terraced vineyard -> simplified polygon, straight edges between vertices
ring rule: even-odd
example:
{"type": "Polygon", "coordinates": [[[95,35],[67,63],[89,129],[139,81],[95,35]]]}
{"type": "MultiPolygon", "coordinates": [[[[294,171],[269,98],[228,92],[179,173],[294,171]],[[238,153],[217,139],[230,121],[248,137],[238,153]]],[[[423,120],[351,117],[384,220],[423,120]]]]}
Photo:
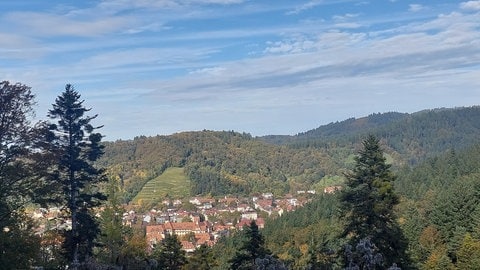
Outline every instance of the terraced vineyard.
{"type": "Polygon", "coordinates": [[[141,203],[153,201],[157,201],[162,199],[168,194],[172,198],[183,198],[189,196],[190,186],[190,181],[184,172],[184,169],[179,167],[173,167],[165,170],[165,172],[159,176],[147,182],[140,192],[134,197],[133,202],[137,203],[141,203]]]}

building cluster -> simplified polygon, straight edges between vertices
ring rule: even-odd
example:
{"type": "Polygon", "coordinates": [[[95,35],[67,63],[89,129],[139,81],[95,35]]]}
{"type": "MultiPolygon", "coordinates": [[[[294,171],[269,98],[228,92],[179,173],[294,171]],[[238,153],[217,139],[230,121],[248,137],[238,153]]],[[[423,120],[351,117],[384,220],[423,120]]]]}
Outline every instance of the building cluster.
{"type": "MultiPolygon", "coordinates": [[[[165,200],[157,207],[144,212],[137,212],[139,208],[128,206],[129,210],[122,214],[123,226],[140,227],[144,229],[149,252],[169,234],[174,234],[180,239],[184,251],[191,252],[201,245],[213,246],[221,236],[227,235],[233,230],[242,230],[243,226],[248,225],[254,219],[259,228],[263,228],[265,224],[265,217],[277,217],[301,207],[311,199],[315,191],[299,191],[296,196],[288,195],[281,198],[275,198],[272,193],[265,193],[247,198],[231,197],[227,196],[220,198],[194,197],[187,200],[165,200]]],[[[60,209],[56,208],[47,209],[39,208],[32,213],[32,217],[37,220],[41,220],[37,233],[41,234],[49,230],[68,230],[71,226],[71,221],[62,217],[60,209]]],[[[328,193],[337,191],[340,187],[332,187],[323,192],[328,193]]]]}
{"type": "Polygon", "coordinates": [[[195,209],[188,211],[183,208],[181,203],[167,200],[163,202],[168,207],[167,210],[160,211],[153,209],[146,213],[137,215],[132,212],[124,216],[125,225],[131,226],[138,223],[141,219],[141,226],[145,227],[146,235],[146,239],[149,249],[153,249],[155,245],[164,239],[167,234],[174,234],[178,236],[182,244],[184,250],[188,252],[193,251],[201,245],[214,245],[219,238],[224,235],[228,235],[233,230],[242,230],[243,226],[248,225],[253,219],[260,228],[264,228],[266,216],[279,216],[288,211],[293,211],[304,204],[309,200],[309,196],[301,196],[301,198],[296,198],[292,196],[287,196],[283,198],[274,198],[273,193],[264,193],[250,198],[226,197],[216,199],[212,198],[199,197],[189,198],[188,203],[195,206],[195,209]]]}

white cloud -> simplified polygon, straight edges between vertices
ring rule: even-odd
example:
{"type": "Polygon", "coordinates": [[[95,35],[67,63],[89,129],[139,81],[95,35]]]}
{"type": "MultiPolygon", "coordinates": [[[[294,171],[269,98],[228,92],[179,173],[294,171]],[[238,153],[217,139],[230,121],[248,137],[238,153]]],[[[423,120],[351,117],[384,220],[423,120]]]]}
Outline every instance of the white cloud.
{"type": "Polygon", "coordinates": [[[414,12],[418,12],[424,9],[425,7],[419,4],[410,4],[409,7],[409,11],[414,12]]]}
{"type": "Polygon", "coordinates": [[[97,7],[105,12],[114,14],[122,11],[136,9],[166,9],[177,8],[181,6],[181,4],[174,0],[164,0],[160,1],[154,0],[103,0],[97,7]]]}
{"type": "Polygon", "coordinates": [[[167,30],[171,30],[172,28],[173,27],[166,26],[160,23],[151,23],[149,24],[143,25],[125,30],[125,33],[130,34],[136,34],[148,31],[149,32],[157,32],[167,30]]]}
{"type": "Polygon", "coordinates": [[[274,42],[268,42],[267,45],[269,45],[265,48],[264,53],[270,54],[271,53],[275,54],[279,53],[283,54],[288,53],[299,53],[309,51],[311,51],[316,48],[317,44],[312,40],[307,37],[303,36],[298,36],[287,40],[274,42]]]}
{"type": "Polygon", "coordinates": [[[470,10],[480,10],[480,1],[466,1],[468,2],[464,2],[460,3],[460,7],[463,9],[470,10]]]}
{"type": "Polygon", "coordinates": [[[189,1],[193,3],[204,4],[219,4],[223,5],[238,4],[245,2],[245,0],[191,0],[189,1]]]}
{"type": "Polygon", "coordinates": [[[356,14],[351,13],[347,13],[344,15],[335,15],[333,16],[333,20],[338,21],[344,21],[354,18],[358,17],[361,14],[356,13],[356,14]]]}
{"type": "Polygon", "coordinates": [[[333,21],[336,22],[332,26],[333,28],[346,29],[354,29],[362,27],[362,24],[358,22],[352,22],[351,20],[355,18],[360,16],[360,14],[356,13],[357,14],[350,13],[346,13],[348,14],[340,15],[336,15],[332,17],[333,21]]]}
{"type": "MultiPolygon", "coordinates": [[[[50,106],[54,96],[66,81],[76,84],[92,107],[108,121],[106,128],[110,136],[132,137],[141,134],[170,133],[188,129],[231,129],[259,133],[286,133],[287,128],[300,132],[323,123],[374,111],[396,110],[407,111],[442,106],[463,105],[480,100],[479,88],[480,42],[480,13],[464,11],[473,10],[478,1],[463,2],[460,10],[431,18],[431,14],[405,13],[401,16],[382,15],[371,17],[350,13],[324,17],[331,20],[312,21],[310,17],[289,17],[282,23],[251,28],[243,24],[223,28],[202,26],[189,29],[199,18],[228,17],[232,13],[245,15],[250,11],[243,6],[227,9],[223,5],[237,5],[241,0],[188,0],[182,1],[130,0],[101,1],[100,6],[76,10],[66,7],[56,14],[46,13],[6,13],[0,20],[0,56],[12,62],[23,55],[37,54],[33,61],[22,59],[18,65],[0,64],[0,77],[27,83],[40,93],[41,103],[50,106]],[[255,49],[255,53],[247,58],[238,53],[237,49],[246,51],[255,49]],[[454,93],[456,89],[470,90],[464,97],[454,93]],[[181,13],[194,6],[202,7],[187,15],[181,13]],[[227,13],[212,13],[211,6],[216,6],[227,13]],[[126,113],[118,116],[118,108],[125,108],[126,113]],[[64,41],[63,36],[82,37],[64,41]],[[143,129],[140,125],[143,121],[148,128],[143,129]],[[393,106],[386,98],[396,101],[393,106]],[[281,122],[291,118],[292,122],[281,122]]],[[[310,1],[296,8],[297,12],[335,1],[310,1]]],[[[424,6],[411,5],[411,10],[419,10],[424,6]]],[[[283,15],[289,4],[279,9],[283,15]]],[[[253,10],[259,2],[250,1],[253,10]]]]}
{"type": "Polygon", "coordinates": [[[45,49],[35,40],[18,34],[2,33],[0,31],[0,59],[22,59],[26,60],[31,59],[37,59],[42,56],[46,53],[45,49]]]}
{"type": "Polygon", "coordinates": [[[454,13],[443,15],[431,21],[412,24],[407,27],[392,31],[389,35],[371,36],[367,33],[350,33],[346,31],[329,31],[314,37],[304,36],[268,43],[265,52],[275,54],[255,61],[243,61],[241,67],[242,73],[230,66],[223,74],[230,74],[227,82],[241,82],[254,88],[278,82],[288,87],[298,84],[307,84],[311,82],[340,77],[342,78],[360,76],[390,76],[407,78],[412,75],[429,74],[433,72],[448,72],[462,66],[474,66],[480,64],[480,33],[476,30],[480,25],[480,21],[475,14],[467,15],[454,13]],[[256,78],[250,80],[244,78],[256,78]]]}
{"type": "Polygon", "coordinates": [[[193,8],[206,5],[223,5],[223,6],[240,4],[248,0],[160,0],[162,1],[156,0],[103,0],[98,6],[99,9],[106,13],[112,14],[116,14],[123,11],[129,11],[138,9],[151,10],[157,11],[160,10],[177,10],[175,11],[183,10],[184,12],[181,16],[185,16],[185,12],[190,13],[190,12],[194,12],[193,8]]]}
{"type": "Polygon", "coordinates": [[[308,10],[324,3],[324,1],[322,0],[312,0],[302,5],[295,7],[295,9],[291,11],[287,12],[287,16],[288,15],[298,14],[306,10],[308,10]]]}
{"type": "Polygon", "coordinates": [[[201,74],[215,76],[223,75],[226,69],[222,67],[207,67],[209,68],[205,68],[197,69],[195,70],[190,72],[190,74],[201,74]]]}
{"type": "Polygon", "coordinates": [[[122,17],[112,17],[100,18],[93,20],[83,20],[79,18],[71,18],[65,15],[49,14],[34,12],[17,12],[15,13],[6,14],[5,19],[9,24],[11,28],[19,29],[24,33],[28,33],[32,36],[74,36],[91,37],[113,32],[118,31],[132,24],[132,18],[122,17]]]}
{"type": "Polygon", "coordinates": [[[362,27],[363,26],[359,23],[351,22],[346,22],[342,23],[337,23],[333,25],[334,28],[347,29],[354,29],[362,27]]]}

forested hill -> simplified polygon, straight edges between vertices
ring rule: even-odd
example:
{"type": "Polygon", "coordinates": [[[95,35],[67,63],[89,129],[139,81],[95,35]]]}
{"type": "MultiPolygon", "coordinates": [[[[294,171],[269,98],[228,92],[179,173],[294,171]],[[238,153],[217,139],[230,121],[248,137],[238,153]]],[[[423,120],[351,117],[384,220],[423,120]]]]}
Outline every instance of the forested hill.
{"type": "Polygon", "coordinates": [[[285,135],[268,135],[259,138],[267,142],[280,145],[286,144],[291,145],[297,145],[304,144],[306,147],[308,143],[312,143],[321,140],[325,142],[333,140],[338,141],[351,141],[352,137],[356,137],[360,134],[364,134],[370,132],[374,129],[387,125],[399,120],[404,119],[409,115],[405,113],[389,112],[390,113],[372,114],[366,117],[358,118],[350,118],[346,120],[334,122],[293,136],[285,135]]]}
{"type": "Polygon", "coordinates": [[[273,135],[258,138],[266,142],[279,145],[287,145],[295,148],[318,147],[323,148],[332,143],[340,147],[344,147],[359,141],[368,134],[372,134],[382,139],[383,143],[396,152],[411,163],[415,163],[427,157],[435,156],[444,152],[448,149],[462,149],[480,141],[480,106],[459,108],[426,110],[410,114],[392,112],[380,114],[374,114],[358,119],[352,118],[339,122],[331,123],[294,136],[277,136],[273,135]]]}
{"type": "Polygon", "coordinates": [[[253,138],[249,135],[232,132],[200,131],[202,132],[187,132],[175,134],[168,136],[138,137],[133,140],[110,142],[106,143],[105,154],[99,165],[109,168],[110,173],[118,175],[122,181],[127,201],[133,198],[146,182],[158,176],[168,167],[183,167],[191,182],[190,192],[192,195],[201,194],[220,195],[225,194],[249,194],[253,192],[264,192],[268,191],[280,194],[298,190],[304,190],[310,188],[325,175],[332,175],[339,174],[339,169],[344,165],[335,163],[333,158],[325,151],[317,149],[294,149],[284,146],[271,145],[253,138]]]}
{"type": "MultiPolygon", "coordinates": [[[[417,263],[417,269],[480,269],[478,262],[474,267],[470,260],[478,257],[480,248],[480,170],[477,166],[480,162],[480,144],[461,151],[449,151],[433,158],[429,158],[412,167],[404,168],[396,172],[395,191],[401,198],[396,213],[399,218],[403,232],[408,239],[411,258],[417,263]],[[456,263],[458,267],[454,268],[452,262],[456,263]]],[[[296,265],[291,269],[307,269],[310,252],[301,252],[316,242],[315,250],[323,254],[322,258],[324,262],[332,259],[330,250],[337,250],[342,244],[338,236],[342,227],[338,214],[339,200],[335,195],[320,196],[311,203],[293,212],[289,212],[274,220],[268,222],[263,232],[267,240],[268,246],[276,255],[286,261],[296,265]]]]}
{"type": "Polygon", "coordinates": [[[107,142],[104,156],[99,164],[121,178],[125,194],[125,200],[129,201],[148,181],[157,177],[168,167],[183,167],[191,183],[189,190],[192,195],[203,194],[219,195],[228,194],[248,194],[256,192],[270,192],[280,194],[315,188],[321,191],[323,186],[334,183],[351,165],[356,148],[367,134],[373,134],[380,138],[388,158],[395,165],[412,164],[452,149],[460,150],[480,142],[480,107],[428,110],[410,114],[395,113],[375,114],[359,119],[351,119],[331,124],[293,136],[270,136],[254,138],[248,134],[242,134],[231,131],[212,131],[186,132],[165,136],[146,137],[141,135],[133,140],[111,142],[107,142]]]}

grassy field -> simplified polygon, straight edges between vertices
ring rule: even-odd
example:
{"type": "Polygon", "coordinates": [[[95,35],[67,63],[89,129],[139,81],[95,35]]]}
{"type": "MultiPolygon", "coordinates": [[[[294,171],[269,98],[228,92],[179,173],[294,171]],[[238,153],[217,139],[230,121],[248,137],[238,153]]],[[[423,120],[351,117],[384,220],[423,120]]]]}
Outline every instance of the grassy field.
{"type": "Polygon", "coordinates": [[[322,193],[325,187],[331,186],[342,185],[346,179],[342,176],[330,175],[326,175],[318,182],[314,185],[314,189],[318,192],[322,193]]]}
{"type": "Polygon", "coordinates": [[[157,201],[164,198],[168,194],[170,198],[174,198],[187,197],[189,193],[190,189],[190,181],[184,172],[183,168],[173,167],[165,170],[165,172],[159,176],[147,182],[140,192],[139,192],[132,201],[136,203],[143,202],[157,201]]]}

